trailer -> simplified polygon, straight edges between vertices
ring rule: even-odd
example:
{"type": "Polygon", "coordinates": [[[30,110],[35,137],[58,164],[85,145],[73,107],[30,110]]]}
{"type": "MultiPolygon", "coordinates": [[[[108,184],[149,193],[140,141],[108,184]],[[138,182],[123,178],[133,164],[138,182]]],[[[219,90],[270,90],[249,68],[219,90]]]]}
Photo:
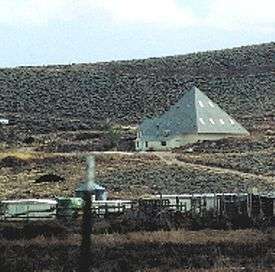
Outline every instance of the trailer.
{"type": "Polygon", "coordinates": [[[11,221],[22,220],[43,220],[54,219],[56,214],[56,209],[57,201],[52,199],[20,199],[18,200],[5,200],[0,202],[0,220],[7,220],[11,221]]]}

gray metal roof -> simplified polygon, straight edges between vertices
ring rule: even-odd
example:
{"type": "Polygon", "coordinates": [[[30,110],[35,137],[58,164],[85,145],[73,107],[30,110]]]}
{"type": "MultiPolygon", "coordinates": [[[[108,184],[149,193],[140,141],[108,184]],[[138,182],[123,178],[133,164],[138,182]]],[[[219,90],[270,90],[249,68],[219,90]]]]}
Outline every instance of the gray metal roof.
{"type": "Polygon", "coordinates": [[[78,185],[78,186],[75,191],[78,192],[82,192],[87,191],[92,192],[99,191],[103,191],[107,190],[103,187],[99,185],[94,182],[88,182],[84,181],[82,182],[78,185]]]}
{"type": "Polygon", "coordinates": [[[197,88],[194,87],[184,95],[176,104],[171,106],[169,110],[162,115],[151,119],[147,118],[140,124],[141,138],[148,140],[156,140],[167,139],[182,134],[205,133],[218,133],[242,135],[249,134],[247,130],[225,112],[215,103],[211,100],[197,88]]]}

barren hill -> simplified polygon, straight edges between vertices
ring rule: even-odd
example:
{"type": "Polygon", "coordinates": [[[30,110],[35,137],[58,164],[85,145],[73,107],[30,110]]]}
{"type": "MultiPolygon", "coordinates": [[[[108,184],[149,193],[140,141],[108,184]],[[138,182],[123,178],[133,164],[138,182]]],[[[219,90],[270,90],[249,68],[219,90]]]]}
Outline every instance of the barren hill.
{"type": "Polygon", "coordinates": [[[275,84],[275,42],[265,44],[215,51],[159,58],[155,58],[140,60],[108,62],[104,63],[68,65],[62,66],[22,67],[10,69],[0,69],[0,113],[14,120],[20,130],[30,129],[36,132],[45,132],[55,130],[67,130],[94,127],[103,122],[108,118],[114,122],[128,124],[137,122],[146,115],[158,114],[177,100],[187,90],[194,85],[196,85],[230,114],[236,118],[249,129],[266,130],[274,126],[275,84]]]}

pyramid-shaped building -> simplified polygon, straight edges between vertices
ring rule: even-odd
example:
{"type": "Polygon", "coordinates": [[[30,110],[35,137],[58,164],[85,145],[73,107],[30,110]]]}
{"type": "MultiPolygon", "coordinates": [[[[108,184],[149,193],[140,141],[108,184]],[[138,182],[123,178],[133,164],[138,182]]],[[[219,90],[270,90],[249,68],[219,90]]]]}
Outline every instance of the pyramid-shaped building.
{"type": "Polygon", "coordinates": [[[171,106],[170,109],[160,116],[151,119],[147,118],[140,124],[136,142],[136,150],[167,150],[178,147],[183,146],[187,144],[205,140],[215,140],[227,137],[249,135],[249,132],[211,100],[197,88],[194,87],[184,95],[176,104],[171,106]]]}

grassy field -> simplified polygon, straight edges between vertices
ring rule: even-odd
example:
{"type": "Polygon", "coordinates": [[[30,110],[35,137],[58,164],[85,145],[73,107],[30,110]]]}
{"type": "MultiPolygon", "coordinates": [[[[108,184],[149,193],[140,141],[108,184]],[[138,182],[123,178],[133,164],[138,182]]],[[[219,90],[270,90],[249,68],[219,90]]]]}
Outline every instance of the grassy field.
{"type": "MultiPolygon", "coordinates": [[[[96,154],[97,168],[97,181],[108,189],[110,198],[135,198],[145,194],[149,194],[161,192],[166,193],[222,192],[245,191],[255,187],[260,191],[269,191],[274,189],[274,185],[273,181],[274,177],[272,167],[262,175],[257,175],[257,164],[251,166],[251,170],[247,169],[241,170],[242,164],[247,164],[247,157],[244,155],[234,155],[230,161],[230,154],[228,157],[204,154],[200,155],[183,155],[179,154],[181,163],[183,159],[187,163],[177,164],[168,164],[157,156],[149,153],[143,154],[117,154],[96,154]],[[237,161],[237,167],[230,165],[233,159],[237,161]],[[253,175],[246,175],[247,172],[253,175]],[[212,165],[221,167],[216,168],[212,165]]],[[[85,156],[83,153],[75,154],[61,154],[11,151],[6,153],[1,153],[0,166],[0,198],[9,198],[47,197],[64,196],[70,196],[74,195],[74,190],[79,182],[83,180],[85,173],[85,156]],[[66,179],[61,182],[52,182],[36,183],[36,179],[46,174],[55,174],[66,179]],[[6,165],[4,162],[7,157],[12,159],[11,165],[6,165]]],[[[268,170],[269,160],[262,165],[268,170]]],[[[265,154],[266,161],[269,158],[265,154]]]]}
{"type": "MultiPolygon", "coordinates": [[[[118,271],[149,271],[153,272],[170,271],[271,271],[274,264],[274,229],[264,232],[248,229],[233,231],[216,231],[212,230],[198,231],[143,232],[126,234],[92,235],[92,242],[91,262],[95,271],[113,272],[118,271]]],[[[76,234],[61,238],[54,237],[48,238],[40,236],[27,240],[0,240],[0,249],[2,253],[0,257],[0,271],[76,271],[78,264],[80,237],[76,234]]]]}

